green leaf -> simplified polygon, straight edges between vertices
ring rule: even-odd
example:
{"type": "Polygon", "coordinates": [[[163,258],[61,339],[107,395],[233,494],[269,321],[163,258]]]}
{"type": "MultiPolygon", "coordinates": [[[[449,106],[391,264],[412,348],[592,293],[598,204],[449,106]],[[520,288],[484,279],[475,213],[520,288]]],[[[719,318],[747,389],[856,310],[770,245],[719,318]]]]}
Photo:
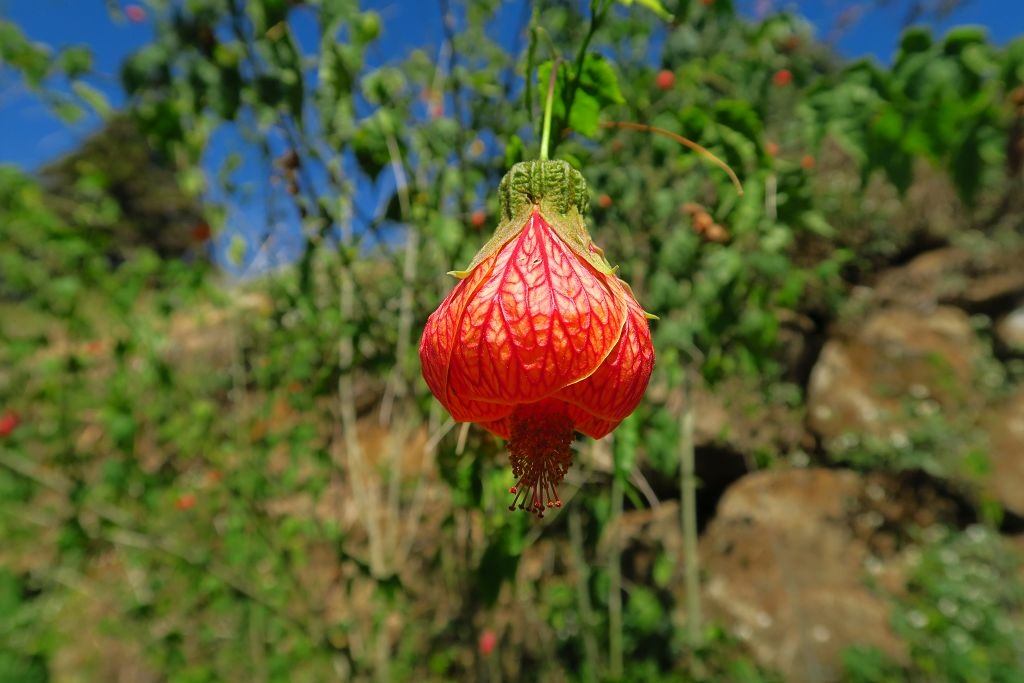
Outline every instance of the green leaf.
{"type": "Polygon", "coordinates": [[[980,125],[975,124],[970,127],[949,159],[948,168],[955,187],[962,200],[969,205],[974,204],[978,191],[981,189],[985,164],[981,154],[980,125]]]}
{"type": "Polygon", "coordinates": [[[931,47],[933,43],[930,29],[926,27],[911,27],[905,31],[900,40],[900,45],[895,64],[895,70],[898,70],[900,65],[911,55],[927,52],[931,47]]]}
{"type": "Polygon", "coordinates": [[[57,58],[58,65],[67,77],[73,79],[81,77],[91,71],[93,64],[93,55],[89,48],[82,46],[71,46],[62,50],[57,58]]]}
{"type": "Polygon", "coordinates": [[[620,4],[628,7],[636,4],[646,8],[654,13],[660,18],[665,21],[672,21],[674,18],[673,14],[667,10],[659,0],[618,0],[620,4]]]}
{"type": "Polygon", "coordinates": [[[82,81],[73,81],[72,88],[76,94],[83,100],[101,117],[106,118],[111,114],[112,109],[104,93],[82,81]]]}
{"type": "Polygon", "coordinates": [[[945,37],[942,44],[944,53],[949,56],[953,56],[960,55],[963,50],[969,45],[985,43],[986,37],[986,32],[984,28],[973,26],[962,26],[949,31],[945,37]]]}
{"type": "MultiPolygon", "coordinates": [[[[615,72],[604,58],[597,54],[588,54],[584,59],[575,91],[570,93],[571,86],[576,80],[575,66],[564,63],[559,64],[553,95],[552,115],[554,120],[563,122],[577,132],[588,137],[595,135],[598,129],[598,120],[602,109],[610,105],[624,103],[615,72]],[[571,94],[572,102],[567,102],[571,94]]],[[[546,93],[551,74],[552,61],[548,60],[538,66],[538,84],[541,92],[546,93]]]]}

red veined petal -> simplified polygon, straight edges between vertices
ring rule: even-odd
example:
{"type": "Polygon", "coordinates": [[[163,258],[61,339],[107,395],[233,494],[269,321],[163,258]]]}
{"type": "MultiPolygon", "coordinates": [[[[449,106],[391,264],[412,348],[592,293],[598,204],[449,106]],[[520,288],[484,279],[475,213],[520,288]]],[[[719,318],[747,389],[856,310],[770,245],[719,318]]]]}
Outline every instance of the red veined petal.
{"type": "Polygon", "coordinates": [[[632,296],[619,283],[615,284],[623,290],[629,313],[619,342],[602,364],[592,375],[581,381],[564,388],[555,395],[571,405],[570,414],[578,430],[594,438],[601,438],[612,430],[637,407],[646,389],[654,364],[654,355],[648,322],[642,309],[632,296]]]}
{"type": "Polygon", "coordinates": [[[618,341],[628,312],[622,288],[578,257],[535,210],[519,235],[499,250],[492,270],[467,302],[456,332],[449,370],[448,392],[466,398],[496,402],[528,403],[540,400],[561,388],[595,372],[618,341]]]}

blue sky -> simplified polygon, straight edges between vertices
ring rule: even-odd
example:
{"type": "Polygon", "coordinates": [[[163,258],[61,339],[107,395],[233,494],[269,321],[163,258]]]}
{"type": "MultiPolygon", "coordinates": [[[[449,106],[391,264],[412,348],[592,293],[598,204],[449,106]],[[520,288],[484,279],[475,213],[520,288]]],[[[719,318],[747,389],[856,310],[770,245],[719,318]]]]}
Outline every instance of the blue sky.
{"type": "MultiPolygon", "coordinates": [[[[117,77],[122,60],[153,37],[153,23],[113,22],[104,0],[0,0],[0,17],[15,21],[30,39],[58,48],[70,45],[88,45],[94,53],[96,74],[89,82],[103,91],[115,107],[124,102],[117,77]]],[[[62,123],[8,71],[0,67],[0,163],[12,163],[30,171],[72,149],[100,124],[96,116],[71,126],[62,123]]],[[[366,0],[360,4],[381,13],[384,32],[367,56],[372,66],[399,58],[416,46],[438,46],[442,39],[439,3],[435,0],[366,0]]],[[[835,46],[840,53],[850,58],[871,55],[885,63],[894,55],[908,0],[896,0],[887,8],[872,10],[838,37],[835,46]]],[[[1001,44],[1024,33],[1024,0],[965,0],[962,7],[945,21],[934,27],[939,35],[952,25],[975,24],[985,26],[994,42],[1001,44]]],[[[831,39],[838,14],[859,3],[849,0],[735,0],[743,14],[753,17],[759,8],[794,9],[812,23],[819,39],[831,39]]],[[[234,221],[240,234],[249,236],[266,231],[255,212],[240,212],[234,221]]],[[[525,0],[505,0],[501,15],[518,26],[525,0]]],[[[361,188],[360,195],[373,204],[372,188],[361,188]]],[[[231,237],[228,233],[220,237],[219,255],[231,237]]],[[[225,150],[210,149],[210,156],[217,157],[225,150]]],[[[301,15],[296,28],[301,38],[301,15]]],[[[670,8],[675,0],[664,0],[670,8]]],[[[230,139],[219,146],[230,147],[230,139]]],[[[135,1],[145,8],[145,0],[135,1]]]]}
{"type": "MultiPolygon", "coordinates": [[[[0,0],[0,16],[15,21],[31,39],[57,47],[78,44],[89,45],[94,52],[98,77],[92,82],[104,90],[115,106],[122,101],[117,77],[119,66],[124,57],[146,43],[152,36],[152,24],[113,23],[103,0],[0,0]]],[[[14,81],[10,73],[0,70],[0,127],[3,143],[0,147],[0,163],[9,162],[30,169],[67,151],[98,124],[91,119],[69,128],[56,119],[43,105],[14,81]]],[[[441,41],[440,13],[436,2],[415,0],[416,12],[407,11],[412,0],[375,0],[364,4],[378,10],[384,18],[384,34],[375,49],[374,61],[384,62],[402,55],[412,46],[437,44],[441,41]]],[[[894,2],[890,8],[873,11],[842,36],[836,47],[846,56],[873,55],[886,62],[895,49],[906,2],[894,2]]],[[[970,23],[986,26],[995,42],[1002,43],[1024,32],[1024,0],[968,0],[964,6],[938,28],[940,33],[951,25],[970,23]]],[[[820,38],[827,38],[837,15],[845,8],[855,4],[849,0],[801,0],[797,2],[773,2],[774,7],[795,7],[813,23],[820,38]]],[[[758,0],[738,0],[745,14],[753,14],[758,0]]],[[[510,15],[522,0],[507,0],[510,15]]]]}

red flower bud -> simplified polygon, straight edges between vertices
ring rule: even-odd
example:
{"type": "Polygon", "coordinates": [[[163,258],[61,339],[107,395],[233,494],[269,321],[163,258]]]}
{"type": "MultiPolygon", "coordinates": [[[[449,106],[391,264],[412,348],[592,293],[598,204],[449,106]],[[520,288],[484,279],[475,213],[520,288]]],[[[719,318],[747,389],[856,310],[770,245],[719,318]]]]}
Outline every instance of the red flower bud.
{"type": "Polygon", "coordinates": [[[13,411],[6,411],[0,418],[0,438],[6,437],[12,433],[17,428],[21,421],[19,415],[13,411]]]}
{"type": "Polygon", "coordinates": [[[775,86],[782,87],[789,85],[792,82],[793,78],[792,72],[788,69],[781,69],[773,74],[772,80],[775,86]]]}
{"type": "Polygon", "coordinates": [[[428,320],[419,346],[424,377],[432,392],[457,421],[474,422],[509,442],[510,459],[516,480],[512,506],[542,515],[544,508],[561,506],[557,490],[571,462],[573,430],[601,439],[637,407],[653,370],[654,354],[646,315],[589,235],[583,221],[589,192],[580,173],[561,160],[517,163],[501,182],[501,222],[492,238],[465,271],[452,273],[462,279],[428,320]]]}
{"type": "Polygon", "coordinates": [[[130,4],[125,7],[124,11],[127,18],[134,23],[143,23],[146,19],[146,12],[141,6],[134,4],[130,4]]]}
{"type": "Polygon", "coordinates": [[[669,70],[665,69],[658,72],[656,79],[656,85],[660,90],[665,91],[673,87],[675,80],[675,74],[669,70]]]}
{"type": "Polygon", "coordinates": [[[492,654],[497,644],[497,637],[493,630],[487,629],[480,634],[478,645],[479,652],[486,657],[492,654]]]}

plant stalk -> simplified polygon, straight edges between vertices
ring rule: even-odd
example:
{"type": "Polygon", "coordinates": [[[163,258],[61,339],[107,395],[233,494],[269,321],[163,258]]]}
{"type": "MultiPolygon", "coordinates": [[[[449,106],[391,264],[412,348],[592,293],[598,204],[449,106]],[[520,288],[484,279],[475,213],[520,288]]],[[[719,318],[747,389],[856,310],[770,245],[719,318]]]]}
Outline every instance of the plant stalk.
{"type": "Polygon", "coordinates": [[[695,408],[692,398],[689,374],[684,379],[684,402],[680,424],[681,494],[681,509],[683,536],[684,581],[686,598],[686,628],[688,643],[692,648],[699,644],[701,629],[700,586],[700,570],[698,552],[697,512],[696,499],[697,481],[695,471],[695,453],[694,442],[695,408]]]}

